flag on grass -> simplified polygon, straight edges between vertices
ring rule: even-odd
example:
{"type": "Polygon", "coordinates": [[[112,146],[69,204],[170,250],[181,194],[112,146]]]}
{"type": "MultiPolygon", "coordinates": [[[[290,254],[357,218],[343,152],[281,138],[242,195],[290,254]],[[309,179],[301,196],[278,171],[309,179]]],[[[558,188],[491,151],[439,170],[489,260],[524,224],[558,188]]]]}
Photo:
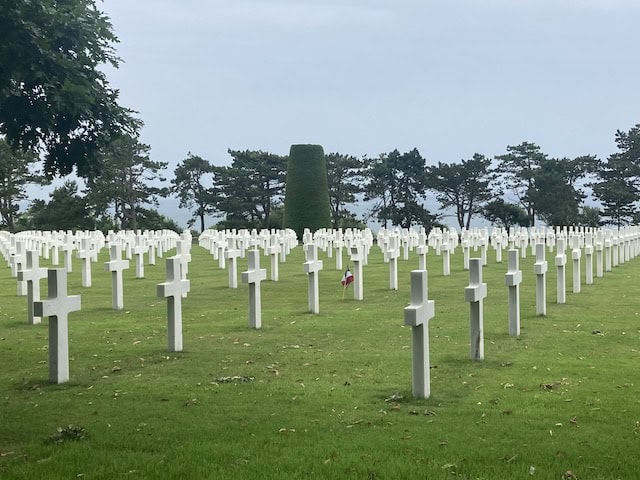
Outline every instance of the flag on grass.
{"type": "Polygon", "coordinates": [[[354,277],[350,270],[347,268],[342,278],[341,283],[345,288],[354,281],[354,277]]]}

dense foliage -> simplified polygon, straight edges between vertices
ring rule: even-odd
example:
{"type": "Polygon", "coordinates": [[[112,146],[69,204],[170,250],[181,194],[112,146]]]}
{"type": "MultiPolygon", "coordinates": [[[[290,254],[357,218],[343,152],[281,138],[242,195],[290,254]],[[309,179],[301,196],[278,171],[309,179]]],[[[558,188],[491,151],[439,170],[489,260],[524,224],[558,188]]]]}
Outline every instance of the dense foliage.
{"type": "Polygon", "coordinates": [[[97,172],[97,158],[114,136],[124,133],[133,134],[136,124],[131,111],[118,105],[118,92],[108,84],[102,65],[117,67],[120,62],[113,49],[117,39],[108,18],[98,10],[93,0],[38,0],[0,0],[0,132],[11,146],[22,151],[31,151],[43,154],[45,171],[50,174],[70,174],[76,166],[79,175],[90,176],[97,172]]]}
{"type": "Polygon", "coordinates": [[[331,219],[326,162],[323,148],[318,145],[291,145],[287,168],[284,221],[284,227],[293,229],[299,238],[301,238],[305,228],[309,228],[312,232],[318,229],[331,227],[331,219]]]}

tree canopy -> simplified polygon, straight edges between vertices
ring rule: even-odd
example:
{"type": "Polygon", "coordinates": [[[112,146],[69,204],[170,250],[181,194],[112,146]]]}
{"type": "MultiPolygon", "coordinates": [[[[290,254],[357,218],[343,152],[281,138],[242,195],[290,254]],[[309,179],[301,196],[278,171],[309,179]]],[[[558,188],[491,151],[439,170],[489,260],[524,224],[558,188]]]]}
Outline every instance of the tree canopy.
{"type": "Polygon", "coordinates": [[[96,160],[102,148],[106,147],[114,136],[124,133],[132,134],[137,126],[131,111],[118,105],[118,91],[111,87],[101,66],[108,65],[118,68],[120,60],[116,55],[114,45],[117,41],[108,17],[98,10],[94,0],[0,0],[0,131],[12,148],[42,153],[44,157],[45,172],[49,174],[69,174],[76,166],[78,174],[88,176],[96,173],[96,160]]]}
{"type": "Polygon", "coordinates": [[[190,209],[193,215],[188,223],[189,227],[194,224],[196,219],[200,220],[201,231],[205,230],[205,216],[212,214],[216,209],[218,201],[219,188],[216,183],[216,177],[218,169],[209,162],[198,156],[190,153],[176,168],[174,172],[174,177],[171,181],[172,185],[172,192],[176,194],[180,202],[179,207],[190,209]]]}
{"type": "Polygon", "coordinates": [[[452,164],[447,164],[439,162],[437,166],[427,167],[426,187],[434,191],[437,199],[444,208],[453,208],[460,228],[470,228],[471,220],[474,215],[482,213],[487,202],[493,198],[492,183],[496,177],[491,167],[491,160],[476,152],[471,159],[452,164]]]}
{"type": "Polygon", "coordinates": [[[5,226],[12,232],[16,230],[16,221],[19,210],[19,202],[28,198],[26,190],[27,186],[31,184],[37,184],[41,185],[46,183],[45,178],[35,170],[35,164],[38,160],[36,156],[29,152],[14,151],[4,140],[0,140],[0,215],[2,223],[5,226]]]}

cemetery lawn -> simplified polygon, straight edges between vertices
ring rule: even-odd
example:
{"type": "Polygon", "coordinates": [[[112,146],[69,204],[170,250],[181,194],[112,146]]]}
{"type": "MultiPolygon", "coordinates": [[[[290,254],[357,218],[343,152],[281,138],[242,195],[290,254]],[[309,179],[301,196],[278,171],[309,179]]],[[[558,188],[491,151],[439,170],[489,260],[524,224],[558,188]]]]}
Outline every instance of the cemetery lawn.
{"type": "MultiPolygon", "coordinates": [[[[145,268],[146,279],[135,279],[135,260],[125,272],[124,311],[111,310],[111,279],[102,264],[109,259],[105,248],[93,268],[93,288],[81,288],[79,260],[69,276],[69,293],[82,295],[82,310],[69,315],[71,383],[56,386],[48,382],[48,319],[33,327],[26,323],[26,297],[16,297],[16,283],[7,267],[0,272],[0,477],[4,479],[142,479],[353,478],[369,480],[411,478],[448,479],[635,479],[640,469],[640,261],[632,260],[595,279],[578,294],[572,294],[572,261],[567,262],[567,304],[557,306],[554,256],[547,254],[547,317],[535,316],[535,278],[531,253],[521,261],[522,332],[519,338],[508,337],[506,263],[497,264],[492,250],[483,276],[489,287],[484,310],[485,361],[469,360],[469,306],[463,299],[468,280],[459,247],[452,259],[450,277],[442,277],[442,258],[428,251],[429,298],[435,300],[436,317],[430,322],[431,398],[417,401],[411,397],[411,329],[403,325],[403,309],[409,301],[409,272],[419,264],[415,254],[399,262],[399,291],[389,291],[388,266],[374,245],[364,272],[364,301],[354,301],[351,287],[342,301],[341,271],[335,271],[335,259],[320,253],[325,267],[320,273],[320,315],[307,314],[307,283],[300,246],[280,266],[279,282],[262,282],[262,330],[248,329],[248,286],[229,290],[227,275],[207,251],[194,244],[189,272],[191,291],[183,302],[184,352],[167,353],[166,300],[156,297],[156,284],[165,281],[164,260],[145,268]]],[[[239,259],[239,272],[246,269],[247,259],[239,259]]],[[[269,257],[261,256],[262,266],[269,266],[269,257]]]]}

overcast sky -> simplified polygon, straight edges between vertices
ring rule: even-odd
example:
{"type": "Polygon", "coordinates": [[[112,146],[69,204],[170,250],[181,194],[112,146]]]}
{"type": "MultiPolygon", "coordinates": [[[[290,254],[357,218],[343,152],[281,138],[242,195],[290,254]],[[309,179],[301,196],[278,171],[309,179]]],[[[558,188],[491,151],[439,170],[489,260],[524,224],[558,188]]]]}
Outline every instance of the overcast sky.
{"type": "Polygon", "coordinates": [[[317,143],[328,152],[373,156],[396,149],[404,152],[417,147],[428,163],[453,162],[470,158],[476,152],[489,156],[505,153],[507,146],[527,141],[537,143],[547,155],[558,157],[596,154],[602,159],[615,151],[614,134],[640,123],[640,3],[636,0],[240,0],[106,0],[97,6],[109,16],[120,42],[116,50],[125,63],[107,74],[112,85],[120,90],[120,103],[137,111],[144,122],[142,141],[151,145],[152,159],[170,162],[170,173],[189,151],[219,165],[230,163],[227,149],[248,149],[287,154],[292,143],[317,143]]]}

